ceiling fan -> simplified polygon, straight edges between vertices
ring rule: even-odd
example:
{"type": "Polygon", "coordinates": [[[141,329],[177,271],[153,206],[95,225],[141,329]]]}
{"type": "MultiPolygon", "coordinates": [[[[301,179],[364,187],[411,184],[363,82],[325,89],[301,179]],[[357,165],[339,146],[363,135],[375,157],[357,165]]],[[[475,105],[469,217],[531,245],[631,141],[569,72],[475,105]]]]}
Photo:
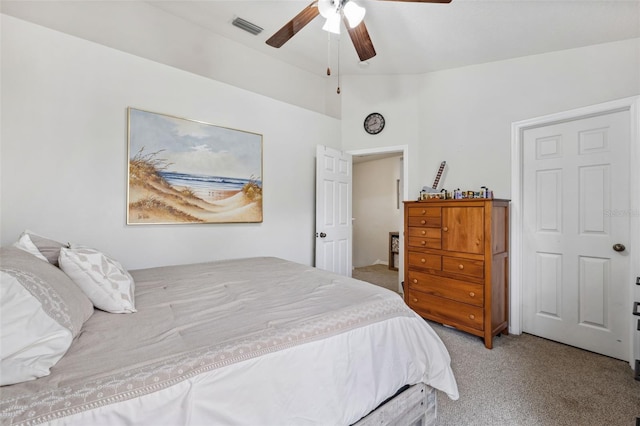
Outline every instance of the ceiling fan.
{"type": "MultiPolygon", "coordinates": [[[[330,32],[339,34],[341,21],[344,23],[361,62],[375,57],[376,52],[363,19],[366,12],[364,8],[356,4],[354,0],[315,0],[265,42],[269,45],[276,48],[281,47],[306,25],[320,14],[326,19],[323,29],[330,32]]],[[[452,0],[386,0],[391,1],[418,2],[423,3],[450,3],[452,0]]]]}

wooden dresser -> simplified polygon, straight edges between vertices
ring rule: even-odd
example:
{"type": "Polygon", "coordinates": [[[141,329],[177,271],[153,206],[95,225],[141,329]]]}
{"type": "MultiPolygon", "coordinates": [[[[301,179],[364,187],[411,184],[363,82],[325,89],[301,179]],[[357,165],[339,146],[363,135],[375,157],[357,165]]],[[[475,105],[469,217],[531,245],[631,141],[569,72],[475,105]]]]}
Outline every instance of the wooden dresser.
{"type": "Polygon", "coordinates": [[[501,333],[508,334],[508,279],[509,201],[496,199],[463,199],[459,200],[430,200],[405,203],[405,286],[404,290],[405,302],[422,317],[483,337],[486,348],[492,349],[494,335],[501,333]]]}

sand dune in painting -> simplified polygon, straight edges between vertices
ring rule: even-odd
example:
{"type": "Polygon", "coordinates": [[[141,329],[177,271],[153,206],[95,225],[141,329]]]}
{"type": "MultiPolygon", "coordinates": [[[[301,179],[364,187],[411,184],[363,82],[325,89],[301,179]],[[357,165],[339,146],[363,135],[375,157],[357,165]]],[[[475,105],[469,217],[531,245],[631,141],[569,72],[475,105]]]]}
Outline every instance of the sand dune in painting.
{"type": "Polygon", "coordinates": [[[173,187],[154,170],[139,166],[130,162],[128,219],[128,223],[204,223],[227,222],[262,222],[262,192],[260,186],[248,184],[241,191],[218,191],[211,197],[217,200],[209,202],[197,197],[187,188],[173,187]]]}

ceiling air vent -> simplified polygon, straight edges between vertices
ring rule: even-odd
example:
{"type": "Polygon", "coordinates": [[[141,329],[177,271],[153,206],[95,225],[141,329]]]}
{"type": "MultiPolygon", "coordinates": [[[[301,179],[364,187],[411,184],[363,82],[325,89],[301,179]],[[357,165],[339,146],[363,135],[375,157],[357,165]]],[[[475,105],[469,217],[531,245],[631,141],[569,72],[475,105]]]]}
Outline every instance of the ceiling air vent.
{"type": "Polygon", "coordinates": [[[242,29],[254,35],[256,35],[263,31],[263,28],[260,27],[254,24],[239,17],[237,17],[233,19],[232,24],[237,27],[242,29]]]}

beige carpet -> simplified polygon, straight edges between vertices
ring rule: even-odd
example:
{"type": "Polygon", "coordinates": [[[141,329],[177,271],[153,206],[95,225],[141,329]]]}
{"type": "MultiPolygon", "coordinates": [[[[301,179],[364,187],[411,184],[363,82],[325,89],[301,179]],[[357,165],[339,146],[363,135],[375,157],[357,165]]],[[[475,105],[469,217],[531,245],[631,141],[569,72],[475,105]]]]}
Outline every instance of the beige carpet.
{"type": "Polygon", "coordinates": [[[603,356],[526,334],[518,336],[501,336],[494,339],[494,349],[487,350],[480,338],[430,322],[449,350],[460,393],[459,401],[451,401],[443,392],[438,392],[438,425],[476,425],[480,426],[499,425],[513,425],[636,426],[635,418],[640,415],[640,381],[633,380],[633,372],[628,363],[603,356]]]}
{"type": "Polygon", "coordinates": [[[390,270],[387,265],[377,264],[368,266],[356,268],[352,271],[352,277],[356,279],[368,282],[391,290],[398,293],[398,279],[399,281],[398,271],[390,270]]]}

